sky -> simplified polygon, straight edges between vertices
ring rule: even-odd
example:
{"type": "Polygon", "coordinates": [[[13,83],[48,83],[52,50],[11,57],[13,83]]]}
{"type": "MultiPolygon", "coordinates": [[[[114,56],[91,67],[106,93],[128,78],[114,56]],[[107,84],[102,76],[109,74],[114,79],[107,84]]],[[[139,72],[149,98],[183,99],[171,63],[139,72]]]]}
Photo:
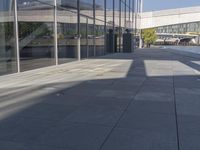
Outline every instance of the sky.
{"type": "Polygon", "coordinates": [[[187,7],[196,6],[200,6],[200,0],[143,0],[144,2],[144,11],[152,11],[165,9],[176,8],[187,7]]]}

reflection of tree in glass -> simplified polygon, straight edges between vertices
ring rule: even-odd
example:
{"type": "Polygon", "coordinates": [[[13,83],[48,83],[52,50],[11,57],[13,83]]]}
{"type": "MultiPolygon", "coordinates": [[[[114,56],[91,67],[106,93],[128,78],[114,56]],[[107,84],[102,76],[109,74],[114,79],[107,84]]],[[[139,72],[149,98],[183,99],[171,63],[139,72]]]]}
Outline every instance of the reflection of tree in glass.
{"type": "Polygon", "coordinates": [[[104,26],[96,26],[95,31],[95,36],[100,36],[104,35],[104,26]]]}
{"type": "Polygon", "coordinates": [[[5,34],[5,38],[7,42],[8,41],[13,37],[14,31],[13,33],[14,28],[13,23],[9,22],[3,22],[5,23],[1,23],[0,26],[0,35],[1,35],[5,34]]]}
{"type": "Polygon", "coordinates": [[[67,30],[69,31],[65,31],[64,34],[65,36],[74,35],[76,34],[76,31],[74,30],[67,30]]]}
{"type": "Polygon", "coordinates": [[[52,32],[47,25],[47,24],[42,23],[38,23],[24,22],[20,22],[19,25],[19,37],[23,39],[24,38],[27,36],[31,35],[32,33],[32,35],[37,37],[40,36],[46,36],[44,35],[48,36],[52,35],[52,32]]]}

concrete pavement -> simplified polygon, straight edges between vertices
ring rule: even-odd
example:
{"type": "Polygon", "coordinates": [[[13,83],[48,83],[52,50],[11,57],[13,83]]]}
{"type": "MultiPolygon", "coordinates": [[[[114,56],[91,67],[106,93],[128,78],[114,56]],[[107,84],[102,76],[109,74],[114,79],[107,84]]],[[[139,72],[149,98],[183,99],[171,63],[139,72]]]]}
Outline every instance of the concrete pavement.
{"type": "Polygon", "coordinates": [[[199,141],[200,135],[200,76],[199,59],[171,51],[159,49],[140,49],[131,54],[115,54],[77,62],[30,71],[19,74],[4,76],[0,77],[0,149],[3,150],[107,150],[196,150],[200,149],[200,145],[199,141]]]}

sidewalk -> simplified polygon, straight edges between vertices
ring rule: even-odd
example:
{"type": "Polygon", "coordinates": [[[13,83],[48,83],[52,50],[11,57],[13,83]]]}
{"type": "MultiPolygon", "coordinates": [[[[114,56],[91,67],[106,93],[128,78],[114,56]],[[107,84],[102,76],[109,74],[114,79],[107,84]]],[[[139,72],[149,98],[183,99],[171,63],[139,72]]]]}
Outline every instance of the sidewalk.
{"type": "Polygon", "coordinates": [[[143,49],[131,54],[118,54],[108,55],[103,57],[65,64],[22,73],[0,77],[0,150],[196,150],[200,149],[200,108],[200,60],[196,58],[170,52],[170,51],[158,49],[143,49]]]}

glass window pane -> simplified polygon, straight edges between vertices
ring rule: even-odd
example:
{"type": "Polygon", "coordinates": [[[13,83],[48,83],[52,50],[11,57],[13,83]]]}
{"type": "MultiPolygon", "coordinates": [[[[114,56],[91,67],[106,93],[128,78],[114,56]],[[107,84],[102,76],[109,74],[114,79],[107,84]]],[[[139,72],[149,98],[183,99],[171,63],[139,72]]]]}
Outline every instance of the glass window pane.
{"type": "Polygon", "coordinates": [[[95,56],[94,45],[95,47],[94,42],[94,20],[89,18],[88,21],[88,57],[92,57],[95,56]]]}
{"type": "Polygon", "coordinates": [[[90,17],[93,17],[93,0],[80,0],[80,13],[90,17]]]}
{"type": "Polygon", "coordinates": [[[107,23],[106,30],[107,30],[106,37],[106,53],[113,53],[115,50],[115,35],[114,37],[115,31],[113,31],[114,29],[114,23],[115,25],[113,18],[114,20],[113,16],[114,6],[113,0],[107,0],[106,3],[106,25],[107,23]]]}
{"type": "Polygon", "coordinates": [[[58,42],[58,58],[59,64],[65,63],[76,60],[77,58],[77,13],[71,12],[67,10],[60,8],[58,8],[57,11],[57,22],[58,42]]]}
{"type": "Polygon", "coordinates": [[[106,53],[105,51],[106,55],[108,53],[113,53],[114,51],[114,47],[113,49],[114,43],[113,45],[114,39],[113,28],[113,24],[107,23],[106,26],[106,53]]]}
{"type": "Polygon", "coordinates": [[[113,18],[115,18],[114,22],[115,26],[115,37],[117,40],[117,50],[119,53],[120,49],[120,44],[121,40],[120,42],[121,38],[120,40],[121,35],[120,30],[121,32],[120,21],[120,0],[115,0],[114,6],[116,7],[114,7],[115,11],[115,17],[113,18]]]}
{"type": "Polygon", "coordinates": [[[17,4],[18,6],[18,13],[19,39],[20,59],[21,71],[23,71],[44,67],[49,66],[55,64],[55,60],[54,55],[55,55],[54,48],[55,50],[54,43],[54,8],[53,6],[43,2],[26,0],[19,0],[17,4]]]}
{"type": "Polygon", "coordinates": [[[15,42],[14,22],[14,1],[12,0],[1,0],[0,5],[0,75],[12,73],[17,72],[16,49],[15,42]]]}
{"type": "Polygon", "coordinates": [[[77,11],[77,0],[57,0],[57,4],[60,8],[61,7],[65,8],[69,10],[77,11]]]}
{"type": "Polygon", "coordinates": [[[113,0],[106,0],[106,22],[110,24],[113,24],[113,6],[114,8],[113,4],[113,0]]]}
{"type": "Polygon", "coordinates": [[[96,52],[96,56],[100,56],[105,54],[104,47],[105,49],[105,33],[104,26],[104,22],[97,20],[96,19],[95,32],[95,40],[96,50],[95,48],[96,52]]]}
{"type": "Polygon", "coordinates": [[[95,0],[95,10],[96,8],[95,13],[95,18],[100,20],[105,21],[105,16],[104,11],[105,13],[105,7],[104,0],[95,0]]]}
{"type": "Polygon", "coordinates": [[[88,49],[87,42],[88,44],[87,33],[87,18],[86,18],[82,16],[80,18],[80,28],[81,42],[81,57],[82,59],[90,57],[87,55],[89,55],[88,53],[88,49]]]}

